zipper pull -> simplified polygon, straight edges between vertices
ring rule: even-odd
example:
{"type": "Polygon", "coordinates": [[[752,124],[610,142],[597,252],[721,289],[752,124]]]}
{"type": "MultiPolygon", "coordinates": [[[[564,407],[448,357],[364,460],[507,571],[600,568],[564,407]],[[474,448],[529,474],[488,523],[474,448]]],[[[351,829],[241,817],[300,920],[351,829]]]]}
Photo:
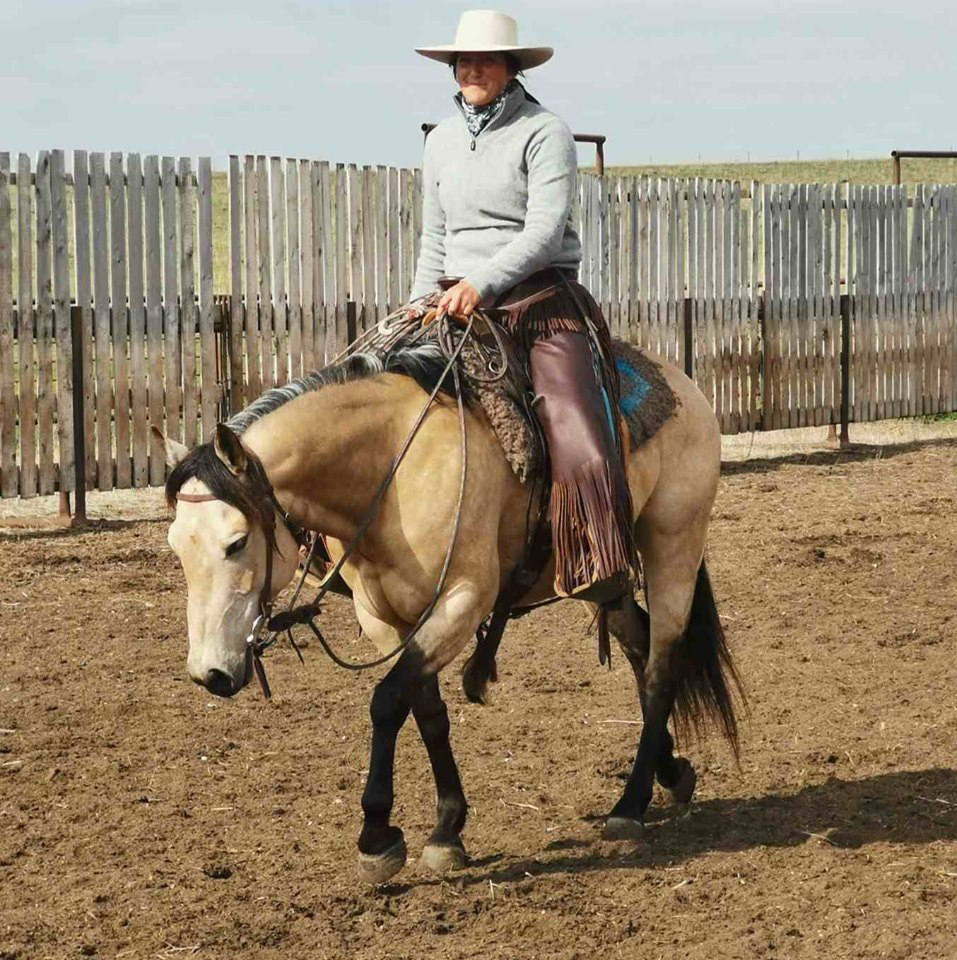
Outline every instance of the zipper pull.
{"type": "Polygon", "coordinates": [[[474,152],[476,148],[476,143],[475,138],[472,138],[470,145],[470,151],[474,152]]]}

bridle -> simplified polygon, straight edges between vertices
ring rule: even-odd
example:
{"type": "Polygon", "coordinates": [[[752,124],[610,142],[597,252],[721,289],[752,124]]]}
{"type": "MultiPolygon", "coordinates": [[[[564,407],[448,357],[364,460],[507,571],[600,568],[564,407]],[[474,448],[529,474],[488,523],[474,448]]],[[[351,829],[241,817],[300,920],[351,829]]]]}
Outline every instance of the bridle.
{"type": "MultiPolygon", "coordinates": [[[[454,325],[447,314],[438,313],[433,320],[438,326],[437,341],[447,361],[441,374],[374,494],[353,535],[336,564],[326,573],[312,602],[296,606],[314,557],[320,537],[314,537],[302,566],[302,572],[287,609],[277,614],[273,613],[272,587],[273,557],[277,513],[300,546],[305,546],[309,539],[306,530],[290,518],[279,503],[265,473],[260,468],[261,479],[258,494],[267,544],[266,573],[259,604],[259,613],[246,640],[247,649],[252,657],[253,667],[265,698],[270,699],[271,693],[261,655],[284,633],[302,662],[302,654],[292,634],[293,626],[307,625],[332,661],[344,669],[359,671],[382,665],[400,655],[417,636],[433,612],[444,589],[459,530],[467,476],[467,442],[465,410],[458,359],[473,330],[474,316],[470,316],[456,343],[453,329],[454,325]],[[460,432],[461,466],[458,496],[448,545],[441,570],[431,600],[403,640],[389,653],[370,661],[355,664],[340,657],[327,641],[315,620],[321,611],[321,603],[333,581],[353,554],[375,518],[380,504],[449,373],[454,381],[460,432]]],[[[195,503],[222,499],[212,494],[177,494],[176,500],[195,503]]],[[[501,363],[494,367],[489,363],[492,374],[483,384],[503,379],[507,371],[503,350],[501,363]]],[[[494,329],[494,323],[488,320],[488,326],[494,329]]]]}
{"type": "MultiPolygon", "coordinates": [[[[268,625],[272,619],[273,604],[272,593],[273,556],[275,545],[276,515],[280,516],[291,534],[300,546],[308,544],[308,535],[305,529],[295,522],[280,505],[270,484],[266,480],[259,507],[266,539],[266,567],[264,583],[259,600],[259,613],[254,622],[246,643],[253,659],[253,667],[267,700],[271,698],[271,692],[260,656],[267,645],[262,643],[263,624],[268,625]]],[[[198,503],[216,501],[222,499],[213,494],[190,494],[178,493],[175,500],[190,503],[198,503]]],[[[289,640],[302,662],[302,654],[289,632],[289,640]]]]}

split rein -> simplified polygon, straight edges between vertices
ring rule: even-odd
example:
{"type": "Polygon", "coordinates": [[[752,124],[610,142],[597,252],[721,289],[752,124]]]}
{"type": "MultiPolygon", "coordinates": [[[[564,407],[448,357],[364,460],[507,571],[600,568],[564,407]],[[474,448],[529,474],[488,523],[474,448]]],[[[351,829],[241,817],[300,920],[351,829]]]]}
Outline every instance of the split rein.
{"type": "MultiPolygon", "coordinates": [[[[360,671],[377,667],[397,657],[407,649],[431,616],[444,590],[459,530],[467,476],[467,438],[465,408],[458,360],[473,331],[475,316],[470,316],[456,344],[453,329],[455,325],[447,313],[435,314],[436,340],[447,361],[441,374],[377,489],[338,561],[323,577],[313,602],[296,606],[310,569],[320,538],[315,535],[302,567],[302,572],[286,610],[273,615],[272,576],[276,512],[299,544],[305,546],[307,534],[282,508],[266,479],[263,491],[262,513],[265,525],[271,524],[272,536],[267,535],[266,575],[260,597],[260,611],[246,640],[254,671],[266,699],[272,698],[261,655],[284,633],[301,661],[303,657],[291,631],[298,625],[308,626],[334,664],[348,670],[360,671]],[[382,500],[450,373],[455,387],[460,436],[461,464],[458,495],[449,541],[444,560],[431,600],[403,640],[389,653],[370,661],[355,663],[343,659],[329,643],[316,622],[330,585],[352,555],[374,520],[382,500]]],[[[481,383],[491,383],[504,378],[507,368],[504,350],[492,320],[487,320],[500,353],[500,365],[488,364],[492,374],[488,379],[474,378],[481,383]]],[[[177,494],[177,499],[189,502],[216,500],[214,495],[177,494]]],[[[362,344],[358,342],[347,348],[346,354],[353,352],[362,344]]]]}

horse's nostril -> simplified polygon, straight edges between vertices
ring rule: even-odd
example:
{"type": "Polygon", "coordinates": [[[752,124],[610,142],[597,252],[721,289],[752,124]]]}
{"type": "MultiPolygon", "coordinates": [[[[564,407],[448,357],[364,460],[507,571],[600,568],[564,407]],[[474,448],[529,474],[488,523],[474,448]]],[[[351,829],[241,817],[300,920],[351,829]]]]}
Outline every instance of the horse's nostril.
{"type": "Polygon", "coordinates": [[[212,693],[217,696],[226,697],[232,696],[236,691],[230,677],[222,671],[215,669],[210,669],[207,674],[205,680],[205,687],[212,693]]]}

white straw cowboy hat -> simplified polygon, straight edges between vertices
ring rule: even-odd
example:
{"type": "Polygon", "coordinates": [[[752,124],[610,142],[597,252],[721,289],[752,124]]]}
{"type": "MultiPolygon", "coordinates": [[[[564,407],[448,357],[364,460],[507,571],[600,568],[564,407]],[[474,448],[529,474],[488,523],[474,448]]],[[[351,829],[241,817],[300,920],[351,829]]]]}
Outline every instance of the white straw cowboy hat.
{"type": "Polygon", "coordinates": [[[454,43],[450,44],[417,48],[415,52],[431,59],[451,64],[458,53],[508,53],[518,61],[520,69],[524,70],[541,65],[551,58],[554,52],[552,47],[523,47],[518,44],[518,28],[516,20],[506,14],[489,10],[470,10],[463,13],[460,18],[454,43]]]}

